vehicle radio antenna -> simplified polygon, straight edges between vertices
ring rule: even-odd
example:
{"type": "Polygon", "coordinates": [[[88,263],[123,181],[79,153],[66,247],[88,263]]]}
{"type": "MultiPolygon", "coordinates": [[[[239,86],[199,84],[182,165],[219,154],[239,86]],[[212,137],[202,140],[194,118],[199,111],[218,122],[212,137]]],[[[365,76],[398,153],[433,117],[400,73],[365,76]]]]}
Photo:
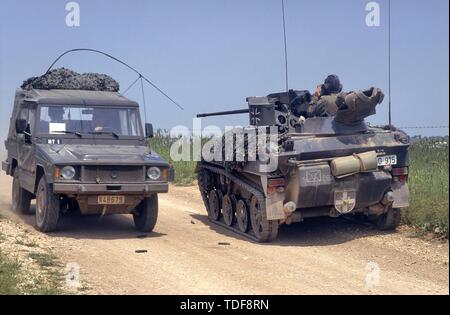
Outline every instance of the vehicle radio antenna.
{"type": "Polygon", "coordinates": [[[286,92],[290,91],[289,90],[288,77],[288,62],[287,43],[286,30],[285,15],[285,11],[284,0],[281,0],[282,12],[283,33],[284,45],[284,51],[285,71],[285,80],[286,92]]]}
{"type": "Polygon", "coordinates": [[[149,84],[155,89],[169,100],[179,108],[179,109],[184,110],[184,108],[172,98],[157,86],[141,73],[134,68],[123,61],[109,54],[99,50],[88,48],[77,48],[75,49],[71,49],[66,51],[57,57],[50,66],[47,70],[45,74],[47,74],[58,61],[65,55],[72,52],[83,51],[98,53],[103,55],[116,61],[125,66],[137,74],[138,74],[140,79],[142,79],[149,84]]]}
{"type": "Polygon", "coordinates": [[[393,127],[392,126],[392,122],[391,103],[391,0],[389,0],[388,3],[388,91],[389,95],[388,102],[389,128],[393,127]]]}

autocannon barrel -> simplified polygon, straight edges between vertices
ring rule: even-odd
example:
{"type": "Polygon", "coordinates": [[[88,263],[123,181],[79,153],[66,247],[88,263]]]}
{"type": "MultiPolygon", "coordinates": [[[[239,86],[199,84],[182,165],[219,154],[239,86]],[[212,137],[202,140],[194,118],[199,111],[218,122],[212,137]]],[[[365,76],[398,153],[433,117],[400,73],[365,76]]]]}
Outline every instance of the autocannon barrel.
{"type": "Polygon", "coordinates": [[[249,109],[241,109],[237,110],[226,111],[207,113],[197,114],[196,116],[197,118],[213,116],[230,115],[237,114],[241,114],[248,113],[249,111],[249,109]]]}

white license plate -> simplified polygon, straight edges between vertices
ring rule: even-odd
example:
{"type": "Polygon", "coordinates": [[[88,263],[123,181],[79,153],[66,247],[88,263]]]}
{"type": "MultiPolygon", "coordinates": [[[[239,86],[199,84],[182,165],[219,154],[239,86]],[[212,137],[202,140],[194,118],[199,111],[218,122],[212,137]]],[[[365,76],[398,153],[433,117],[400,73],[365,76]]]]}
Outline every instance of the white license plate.
{"type": "Polygon", "coordinates": [[[117,195],[99,195],[97,200],[98,204],[109,205],[113,205],[124,204],[125,202],[125,196],[117,195]]]}
{"type": "Polygon", "coordinates": [[[387,155],[383,156],[379,156],[377,159],[377,162],[378,166],[382,166],[395,165],[397,164],[397,156],[395,155],[387,155]]]}

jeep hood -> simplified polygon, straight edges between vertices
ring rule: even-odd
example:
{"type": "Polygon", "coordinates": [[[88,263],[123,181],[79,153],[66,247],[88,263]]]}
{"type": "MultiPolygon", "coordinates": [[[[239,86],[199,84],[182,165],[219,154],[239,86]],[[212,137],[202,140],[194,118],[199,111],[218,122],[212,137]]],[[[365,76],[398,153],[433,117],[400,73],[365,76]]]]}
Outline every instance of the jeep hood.
{"type": "Polygon", "coordinates": [[[116,145],[94,145],[72,144],[38,144],[37,148],[43,156],[43,158],[54,164],[92,164],[137,165],[169,165],[157,153],[153,152],[148,148],[144,146],[116,145]]]}

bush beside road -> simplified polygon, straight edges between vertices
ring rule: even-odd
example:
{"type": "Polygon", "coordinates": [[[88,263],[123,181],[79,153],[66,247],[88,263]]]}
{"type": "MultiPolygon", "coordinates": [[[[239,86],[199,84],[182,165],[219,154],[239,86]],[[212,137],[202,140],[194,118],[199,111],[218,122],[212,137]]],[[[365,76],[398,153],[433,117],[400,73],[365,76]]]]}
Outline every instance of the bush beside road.
{"type": "Polygon", "coordinates": [[[404,211],[403,216],[403,222],[418,228],[424,232],[431,232],[436,234],[443,235],[448,239],[449,233],[449,156],[448,137],[438,137],[434,138],[427,138],[413,142],[410,148],[410,163],[409,186],[411,194],[411,206],[404,211]]]}

